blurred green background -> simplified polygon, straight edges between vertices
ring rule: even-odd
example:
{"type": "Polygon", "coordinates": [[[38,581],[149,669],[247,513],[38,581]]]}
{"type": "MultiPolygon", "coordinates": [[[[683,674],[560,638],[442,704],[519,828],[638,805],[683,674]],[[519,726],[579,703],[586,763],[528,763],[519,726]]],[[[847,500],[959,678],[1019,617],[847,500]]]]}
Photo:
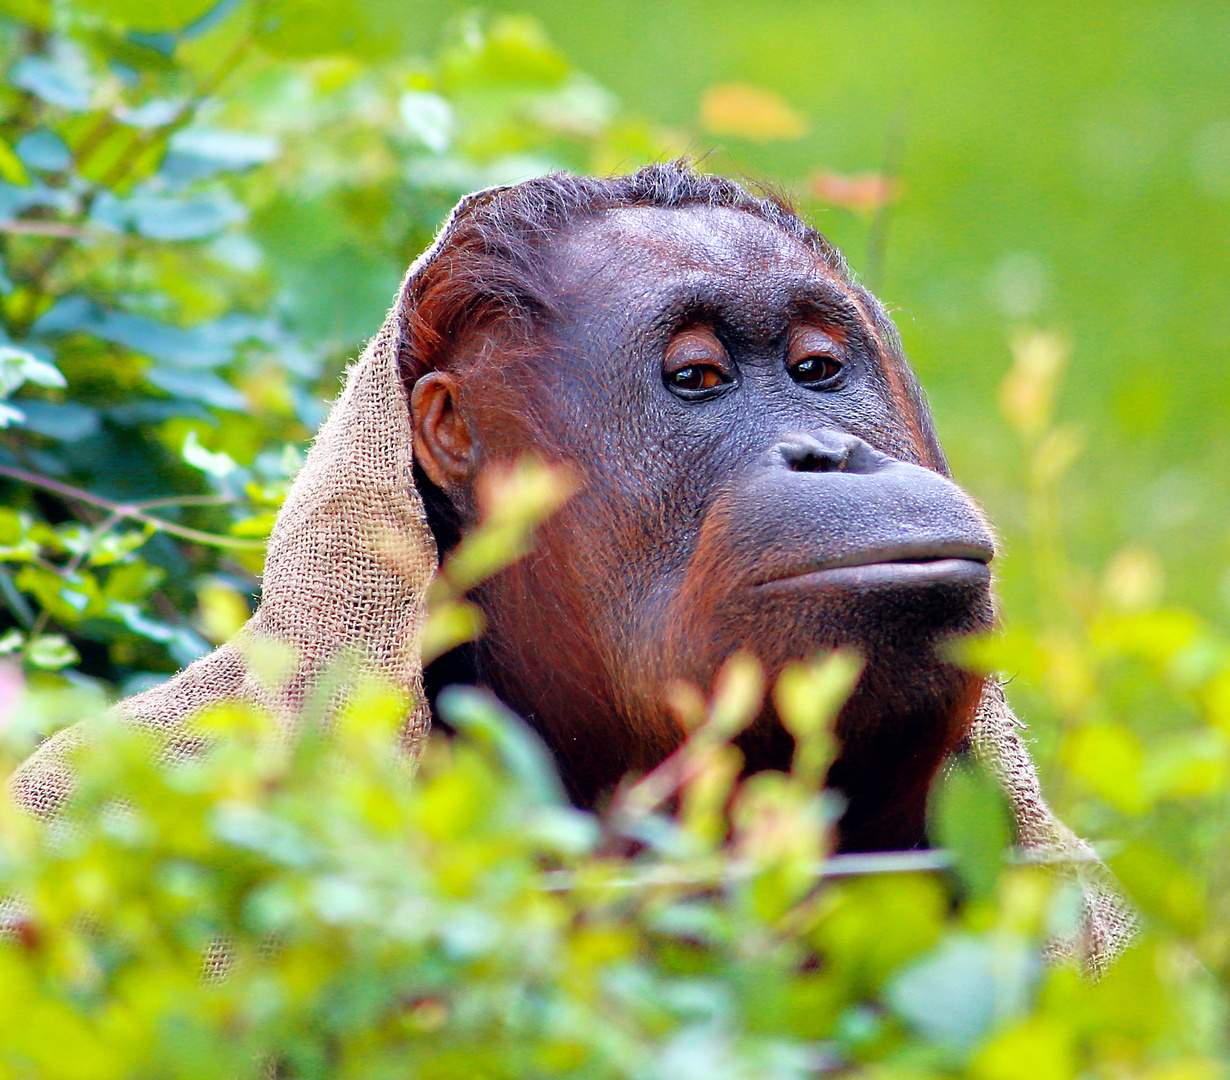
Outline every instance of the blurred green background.
{"type": "MultiPolygon", "coordinates": [[[[1023,324],[1060,329],[1074,349],[1059,414],[1081,426],[1087,447],[1064,487],[1064,517],[1080,557],[1095,565],[1126,543],[1145,545],[1165,563],[1173,596],[1223,618],[1230,609],[1230,526],[1225,509],[1230,486],[1227,280],[1230,276],[1230,12],[1219,4],[811,3],[622,3],[590,7],[561,3],[528,4],[573,59],[641,115],[680,128],[715,167],[779,183],[815,211],[814,219],[894,310],[909,354],[929,391],[955,470],[986,504],[1012,548],[1024,522],[1012,489],[1015,447],[994,418],[995,388],[1008,363],[1007,338],[1023,324]],[[798,139],[760,142],[698,131],[696,120],[705,90],[726,82],[748,82],[777,93],[806,120],[798,139]],[[822,169],[849,175],[880,171],[888,164],[902,182],[878,264],[868,250],[869,228],[858,215],[808,196],[807,178],[822,169]]],[[[1048,601],[1008,558],[1003,571],[1010,612],[1048,601]]]]}

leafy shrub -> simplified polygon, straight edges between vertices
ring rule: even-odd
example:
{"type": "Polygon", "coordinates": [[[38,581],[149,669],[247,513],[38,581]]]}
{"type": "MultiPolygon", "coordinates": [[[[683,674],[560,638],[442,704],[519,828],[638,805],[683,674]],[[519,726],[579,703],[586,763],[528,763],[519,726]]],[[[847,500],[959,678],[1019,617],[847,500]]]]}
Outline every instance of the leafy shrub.
{"type": "MultiPolygon", "coordinates": [[[[1222,1059],[1224,982],[1203,960],[1222,939],[1180,867],[1139,894],[1156,926],[1097,983],[1039,960],[1043,943],[1072,929],[1080,898],[1048,868],[1002,863],[1004,831],[989,845],[984,822],[996,813],[995,793],[971,776],[948,784],[936,812],[954,853],[962,903],[931,853],[824,859],[838,804],[815,785],[829,758],[827,719],[858,667],[840,656],[784,677],[777,697],[800,743],[792,774],[761,773],[732,791],[740,761],[727,741],[758,708],[761,689],[755,663],[736,657],[681,752],[621,793],[605,824],[568,806],[541,743],[483,692],[455,687],[439,706],[458,736],[430,741],[416,776],[393,748],[405,702],[380,684],[359,685],[338,716],[305,714],[291,737],[266,717],[236,706],[215,707],[197,720],[208,749],[183,761],[161,762],[149,737],[99,717],[75,763],[79,788],[64,814],[45,827],[9,808],[0,819],[0,892],[4,896],[0,988],[13,1007],[0,1011],[0,1071],[11,1076],[356,1076],[801,1077],[825,1074],[1039,1078],[1083,1075],[1214,1076],[1222,1059]]],[[[10,705],[9,744],[16,759],[41,711],[64,706],[37,690],[10,705]]]]}
{"type": "Polygon", "coordinates": [[[380,323],[403,272],[459,196],[477,186],[555,168],[634,164],[661,151],[648,132],[617,119],[611,97],[569,67],[530,21],[463,22],[430,60],[394,56],[371,64],[370,37],[352,33],[365,6],[220,4],[193,22],[177,4],[20,5],[0,27],[0,247],[0,521],[0,647],[40,670],[67,668],[133,689],[183,665],[229,634],[247,612],[265,536],[304,442],[317,427],[343,362],[380,323]]]}

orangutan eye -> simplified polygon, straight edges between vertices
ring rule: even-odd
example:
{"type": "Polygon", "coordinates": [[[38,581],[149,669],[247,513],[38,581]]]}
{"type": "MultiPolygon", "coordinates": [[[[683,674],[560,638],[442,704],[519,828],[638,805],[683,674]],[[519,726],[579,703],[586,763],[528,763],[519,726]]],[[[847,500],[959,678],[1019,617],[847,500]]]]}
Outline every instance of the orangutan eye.
{"type": "Polygon", "coordinates": [[[689,364],[668,374],[667,378],[670,385],[675,388],[687,391],[700,391],[713,389],[730,381],[724,373],[714,366],[705,364],[689,364]]]}
{"type": "Polygon", "coordinates": [[[832,383],[843,370],[843,364],[834,357],[826,355],[807,356],[790,366],[789,373],[792,379],[801,385],[815,387],[832,383]]]}
{"type": "Polygon", "coordinates": [[[713,331],[705,327],[695,327],[677,334],[667,346],[662,371],[663,382],[672,390],[684,395],[702,395],[735,381],[734,369],[721,342],[713,331]]]}

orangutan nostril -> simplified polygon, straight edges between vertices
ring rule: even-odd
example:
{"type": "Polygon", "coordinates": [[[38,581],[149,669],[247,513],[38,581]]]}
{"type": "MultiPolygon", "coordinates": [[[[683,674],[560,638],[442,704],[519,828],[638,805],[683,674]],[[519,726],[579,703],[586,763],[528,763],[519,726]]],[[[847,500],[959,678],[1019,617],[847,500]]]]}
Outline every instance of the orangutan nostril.
{"type": "Polygon", "coordinates": [[[798,436],[782,442],[778,448],[782,460],[791,471],[807,473],[846,471],[852,450],[852,442],[838,439],[821,441],[808,436],[798,436]]]}

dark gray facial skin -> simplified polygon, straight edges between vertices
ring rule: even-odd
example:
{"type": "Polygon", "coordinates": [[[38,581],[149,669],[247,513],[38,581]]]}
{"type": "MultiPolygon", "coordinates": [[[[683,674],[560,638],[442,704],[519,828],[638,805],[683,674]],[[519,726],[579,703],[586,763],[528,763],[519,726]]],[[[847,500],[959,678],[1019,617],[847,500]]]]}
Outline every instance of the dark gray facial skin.
{"type": "MultiPolygon", "coordinates": [[[[858,688],[838,721],[842,752],[828,779],[849,799],[840,837],[843,850],[901,848],[924,843],[925,797],[935,770],[962,735],[981,685],[977,678],[941,660],[935,646],[993,623],[989,568],[994,540],[979,510],[949,478],[911,378],[889,354],[857,297],[810,251],[775,227],[736,209],[684,208],[609,211],[555,242],[550,266],[558,312],[541,347],[477,366],[468,377],[458,402],[484,462],[532,449],[571,466],[583,486],[544,529],[536,552],[480,592],[489,627],[479,647],[479,675],[538,728],[553,750],[579,804],[598,805],[628,770],[648,770],[677,745],[682,735],[662,703],[665,686],[684,678],[707,690],[723,660],[739,647],[757,654],[771,679],[787,663],[843,645],[858,649],[867,664],[858,688]]],[[[789,767],[790,741],[768,705],[741,742],[749,769],[789,767]]]]}

